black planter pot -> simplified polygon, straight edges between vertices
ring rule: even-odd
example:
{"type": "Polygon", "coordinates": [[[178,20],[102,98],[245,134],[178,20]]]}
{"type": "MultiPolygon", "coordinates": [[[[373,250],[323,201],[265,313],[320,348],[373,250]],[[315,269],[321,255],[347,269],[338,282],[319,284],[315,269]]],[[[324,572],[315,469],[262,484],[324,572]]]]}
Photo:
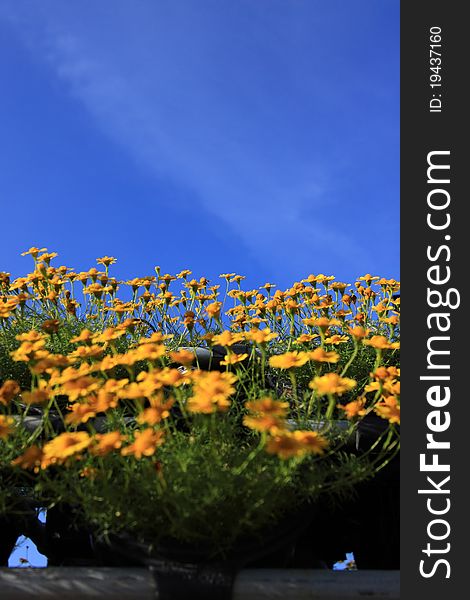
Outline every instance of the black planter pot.
{"type": "Polygon", "coordinates": [[[48,558],[48,566],[75,566],[79,567],[126,566],[138,566],[140,562],[123,559],[122,554],[114,551],[107,544],[97,542],[95,529],[85,523],[78,523],[76,516],[76,507],[64,503],[60,503],[47,510],[46,524],[40,523],[37,519],[34,528],[28,527],[23,533],[35,542],[40,552],[48,558]]]}
{"type": "MultiPolygon", "coordinates": [[[[14,491],[12,503],[7,514],[0,515],[0,566],[8,566],[8,560],[14,548],[17,539],[21,536],[25,536],[32,539],[41,553],[44,546],[43,525],[38,518],[38,511],[39,507],[33,498],[32,491],[24,486],[18,486],[20,482],[16,481],[16,485],[9,481],[8,485],[12,487],[14,491]]],[[[5,481],[2,482],[0,476],[0,484],[5,485],[5,481]]]]}
{"type": "Polygon", "coordinates": [[[262,565],[267,566],[279,566],[279,561],[290,556],[296,541],[300,534],[316,515],[313,505],[304,506],[295,513],[254,536],[241,539],[223,555],[213,555],[201,544],[187,545],[174,541],[167,541],[157,544],[153,547],[138,542],[127,535],[111,536],[110,545],[112,553],[118,553],[134,564],[146,565],[154,576],[159,600],[184,600],[188,598],[206,600],[231,600],[233,584],[238,572],[243,568],[262,565]]]}
{"type": "Polygon", "coordinates": [[[48,566],[97,566],[100,564],[95,555],[91,539],[91,531],[84,526],[78,526],[74,521],[72,512],[74,508],[64,504],[59,504],[54,507],[47,510],[47,514],[45,528],[45,553],[48,559],[48,566]]]}
{"type": "MultiPolygon", "coordinates": [[[[371,479],[358,484],[353,497],[341,503],[333,505],[329,502],[321,499],[317,502],[317,511],[325,517],[307,527],[297,544],[297,566],[306,568],[305,559],[312,539],[317,538],[321,539],[322,558],[330,569],[336,561],[343,559],[346,552],[353,552],[358,569],[391,569],[398,570],[400,566],[400,457],[398,453],[392,460],[371,479]]],[[[358,455],[369,449],[388,425],[385,420],[375,415],[368,415],[360,424],[355,446],[358,455]]]]}
{"type": "Polygon", "coordinates": [[[21,526],[16,518],[4,517],[0,517],[0,567],[8,566],[8,560],[14,548],[16,541],[21,534],[21,526]]]}

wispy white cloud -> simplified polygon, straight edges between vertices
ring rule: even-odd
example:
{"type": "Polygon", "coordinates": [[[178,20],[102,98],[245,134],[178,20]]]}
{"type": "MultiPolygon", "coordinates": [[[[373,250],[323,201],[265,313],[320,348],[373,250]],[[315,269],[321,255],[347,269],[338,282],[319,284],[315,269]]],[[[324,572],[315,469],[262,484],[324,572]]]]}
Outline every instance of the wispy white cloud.
{"type": "MultiPolygon", "coordinates": [[[[333,199],[339,172],[333,161],[341,158],[317,127],[328,115],[327,104],[333,97],[334,81],[325,76],[322,89],[312,86],[315,74],[306,72],[305,67],[323,69],[321,61],[304,55],[311,42],[304,47],[292,33],[307,39],[308,33],[302,23],[302,14],[284,14],[285,20],[266,15],[262,5],[243,4],[244,10],[227,13],[228,3],[204,2],[94,2],[66,3],[46,0],[40,3],[4,3],[3,13],[27,43],[37,59],[47,62],[52,72],[87,109],[100,129],[126,150],[136,163],[156,177],[168,177],[192,189],[204,208],[234,230],[250,252],[276,270],[288,268],[295,272],[306,273],[316,269],[336,271],[335,264],[366,265],[370,259],[366,250],[355,242],[356,236],[342,219],[331,218],[340,209],[333,199]],[[315,100],[316,112],[308,108],[315,100]]],[[[275,3],[280,11],[285,4],[275,3]]]]}

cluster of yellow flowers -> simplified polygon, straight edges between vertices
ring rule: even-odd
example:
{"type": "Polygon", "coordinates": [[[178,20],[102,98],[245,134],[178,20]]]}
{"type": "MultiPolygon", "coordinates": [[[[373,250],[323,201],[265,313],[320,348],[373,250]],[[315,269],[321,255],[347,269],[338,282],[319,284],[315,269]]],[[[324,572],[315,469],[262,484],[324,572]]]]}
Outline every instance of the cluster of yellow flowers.
{"type": "MultiPolygon", "coordinates": [[[[168,420],[176,406],[184,418],[227,412],[252,365],[261,365],[260,396],[245,398],[243,424],[263,437],[266,451],[285,459],[311,454],[322,454],[329,443],[325,436],[315,431],[294,429],[288,418],[291,407],[309,417],[309,408],[325,399],[327,419],[337,410],[351,421],[372,412],[393,424],[400,423],[399,368],[382,364],[384,355],[399,348],[399,282],[366,274],[352,285],[335,281],[333,276],[311,275],[286,290],[272,292],[275,286],[267,283],[256,290],[242,291],[240,284],[244,277],[231,273],[219,276],[226,281],[225,296],[234,300],[234,305],[225,312],[219,284],[210,287],[207,278],[189,279],[191,271],[185,270],[174,276],[156,271],[156,276],[137,278],[122,283],[109,275],[109,268],[117,259],[106,256],[96,260],[104,269],[77,273],[66,267],[52,267],[49,262],[58,255],[34,247],[25,252],[34,258],[34,272],[11,281],[9,273],[0,273],[0,323],[4,331],[31,322],[31,315],[48,315],[36,321],[36,327],[15,336],[20,345],[9,353],[14,362],[27,364],[32,376],[32,388],[21,390],[17,382],[8,378],[0,387],[0,405],[7,413],[0,416],[0,438],[5,440],[13,434],[19,422],[10,406],[40,405],[46,415],[54,407],[60,412],[66,432],[50,435],[42,445],[33,444],[11,462],[16,466],[37,471],[86,456],[102,457],[112,452],[138,459],[153,455],[171,433],[168,420]],[[356,388],[359,383],[346,375],[355,358],[368,346],[376,352],[376,361],[368,383],[357,398],[342,404],[339,399],[356,388]],[[191,348],[202,344],[223,347],[225,372],[194,369],[195,355],[191,348]],[[274,372],[287,374],[291,381],[291,392],[283,399],[270,397],[261,382],[268,364],[274,372]],[[120,415],[130,406],[137,426],[125,431],[122,426],[103,433],[95,428],[94,420],[100,416],[120,415]],[[303,367],[310,375],[303,398],[297,398],[296,373],[303,367]],[[54,349],[53,341],[64,337],[73,327],[80,332],[66,339],[67,352],[54,349]],[[116,294],[122,284],[131,290],[131,300],[121,301],[116,294]],[[181,289],[174,293],[168,289],[174,280],[181,280],[181,289]],[[342,361],[341,346],[350,347],[349,360],[342,361]],[[78,302],[77,282],[82,286],[83,303],[78,302]],[[66,397],[67,406],[60,408],[58,399],[66,397]],[[115,376],[119,369],[128,376],[115,376]],[[88,431],[76,431],[85,425],[88,431]]],[[[93,471],[84,469],[83,476],[91,476],[93,471]]]]}
{"type": "MultiPolygon", "coordinates": [[[[20,277],[11,282],[9,273],[0,272],[0,320],[6,320],[24,308],[27,302],[31,306],[40,305],[46,312],[69,316],[85,313],[88,320],[106,319],[108,323],[113,319],[120,324],[124,318],[147,318],[171,331],[190,330],[199,325],[202,331],[208,332],[207,325],[220,320],[224,303],[220,299],[220,285],[209,286],[207,278],[189,279],[191,270],[183,270],[175,276],[161,273],[159,267],[155,267],[156,275],[119,281],[109,275],[109,266],[115,263],[117,259],[108,256],[97,259],[97,263],[104,266],[104,272],[94,268],[78,273],[65,266],[53,267],[50,263],[57,253],[47,253],[45,248],[33,247],[23,254],[32,255],[36,269],[25,277],[20,277]],[[131,289],[132,299],[125,302],[116,297],[121,285],[131,289]],[[181,280],[181,288],[177,294],[169,290],[171,282],[181,280]],[[77,298],[76,282],[81,284],[84,301],[81,305],[77,298]]],[[[354,285],[334,281],[334,276],[311,275],[284,291],[276,290],[273,294],[274,284],[266,284],[257,289],[245,291],[239,288],[244,277],[232,273],[219,275],[226,281],[226,295],[235,300],[235,305],[227,311],[232,330],[258,329],[263,323],[269,325],[273,331],[279,330],[288,323],[293,331],[303,322],[308,331],[302,335],[320,335],[324,341],[330,328],[346,321],[361,325],[366,321],[371,311],[375,312],[379,321],[390,326],[391,330],[398,324],[399,301],[392,296],[399,290],[399,283],[393,279],[381,278],[368,274],[358,278],[354,285]],[[229,289],[232,282],[238,287],[229,289]]],[[[328,343],[342,343],[345,339],[335,338],[328,343]]],[[[312,340],[304,336],[299,343],[312,340]]]]}

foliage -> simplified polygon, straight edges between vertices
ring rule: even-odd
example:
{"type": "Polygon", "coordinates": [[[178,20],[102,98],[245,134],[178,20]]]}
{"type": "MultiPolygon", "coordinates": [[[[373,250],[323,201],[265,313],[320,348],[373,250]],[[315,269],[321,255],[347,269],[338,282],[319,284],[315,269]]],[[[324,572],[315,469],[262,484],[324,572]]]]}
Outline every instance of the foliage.
{"type": "Polygon", "coordinates": [[[57,254],[31,247],[34,271],[11,282],[8,272],[0,274],[0,449],[2,485],[0,512],[15,512],[13,489],[27,478],[31,493],[50,506],[60,501],[73,505],[75,517],[90,523],[101,536],[128,531],[140,539],[209,543],[212,552],[222,552],[245,535],[253,535],[323,494],[344,495],[362,480],[373,475],[398,450],[399,398],[399,283],[366,274],[351,286],[322,275],[312,275],[282,292],[269,283],[256,290],[241,290],[242,276],[224,273],[225,290],[203,278],[190,280],[190,270],[171,277],[156,269],[156,275],[118,283],[108,272],[115,259],[106,256],[96,261],[105,269],[78,273],[49,264],[57,254]],[[385,424],[371,448],[358,453],[353,438],[364,420],[374,417],[385,424]],[[118,298],[117,292],[122,285],[130,291],[128,302],[118,298]]]}

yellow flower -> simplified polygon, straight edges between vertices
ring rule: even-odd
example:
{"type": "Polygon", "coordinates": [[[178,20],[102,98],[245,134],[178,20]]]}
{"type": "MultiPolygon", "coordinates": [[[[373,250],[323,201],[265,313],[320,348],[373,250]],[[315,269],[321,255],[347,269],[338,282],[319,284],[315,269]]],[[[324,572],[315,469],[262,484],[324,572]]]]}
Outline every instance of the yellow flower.
{"type": "Polygon", "coordinates": [[[325,343],[328,344],[332,344],[337,345],[343,343],[349,342],[349,338],[347,336],[335,334],[335,335],[325,338],[325,343]]]}
{"type": "Polygon", "coordinates": [[[148,344],[158,344],[162,342],[166,339],[168,339],[173,336],[168,335],[164,335],[160,332],[154,332],[148,337],[141,337],[138,343],[139,345],[148,344]]]}
{"type": "Polygon", "coordinates": [[[183,323],[187,329],[191,331],[193,329],[196,322],[196,316],[194,312],[192,311],[186,311],[183,316],[183,323]]]}
{"type": "Polygon", "coordinates": [[[266,283],[262,286],[260,286],[260,289],[267,289],[265,290],[269,291],[273,288],[277,286],[276,285],[271,283],[266,283]]]}
{"type": "Polygon", "coordinates": [[[138,278],[135,278],[124,283],[127,283],[125,284],[131,286],[134,292],[135,292],[139,289],[138,288],[142,286],[142,280],[138,278]]]}
{"type": "Polygon", "coordinates": [[[87,432],[82,431],[73,433],[69,432],[62,433],[44,445],[43,450],[44,458],[52,463],[57,462],[64,462],[67,458],[84,450],[91,444],[92,439],[87,432]]]}
{"type": "Polygon", "coordinates": [[[358,281],[365,281],[368,286],[369,286],[372,281],[376,281],[380,279],[378,276],[372,276],[371,274],[367,274],[363,276],[358,278],[358,281]]]}
{"type": "Polygon", "coordinates": [[[17,382],[13,380],[6,380],[0,388],[0,404],[7,405],[13,398],[19,394],[20,388],[17,382]]]}
{"type": "Polygon", "coordinates": [[[127,332],[134,333],[136,327],[139,323],[139,319],[129,318],[127,318],[115,327],[119,330],[124,330],[127,332]]]}
{"type": "Polygon", "coordinates": [[[30,370],[33,374],[50,373],[57,367],[64,367],[69,366],[72,361],[67,357],[61,354],[53,354],[46,352],[42,353],[41,351],[35,353],[35,358],[37,361],[34,365],[30,365],[30,370]]]}
{"type": "Polygon", "coordinates": [[[301,334],[295,341],[298,343],[308,343],[319,337],[319,335],[317,334],[301,334]]]}
{"type": "Polygon", "coordinates": [[[60,321],[57,319],[49,319],[44,321],[41,325],[41,329],[45,332],[49,334],[56,333],[58,332],[60,325],[60,321]]]}
{"type": "Polygon", "coordinates": [[[230,282],[233,282],[240,283],[240,281],[245,279],[247,277],[240,275],[235,275],[231,278],[230,282]]]}
{"type": "Polygon", "coordinates": [[[43,248],[31,247],[30,249],[22,253],[21,252],[21,256],[31,255],[34,259],[37,258],[37,257],[40,252],[44,252],[47,251],[47,248],[43,248]]]}
{"type": "Polygon", "coordinates": [[[59,385],[68,382],[70,382],[83,377],[89,375],[92,370],[90,366],[84,363],[78,369],[71,367],[67,367],[62,373],[55,369],[51,374],[50,381],[50,385],[59,385]]]}
{"type": "Polygon", "coordinates": [[[309,431],[304,431],[298,430],[293,432],[294,437],[302,448],[304,453],[309,453],[316,454],[320,455],[324,453],[324,449],[328,446],[328,440],[317,432],[309,431]]]}
{"type": "Polygon", "coordinates": [[[387,396],[392,395],[396,397],[400,397],[400,382],[392,379],[387,379],[383,384],[383,390],[384,396],[387,396]]]}
{"type": "Polygon", "coordinates": [[[245,403],[246,408],[251,412],[257,414],[261,414],[282,417],[286,416],[289,407],[289,403],[277,400],[270,397],[264,397],[257,400],[252,400],[245,403]]]}
{"type": "Polygon", "coordinates": [[[129,382],[128,378],[116,380],[117,379],[110,379],[106,380],[100,391],[107,392],[113,394],[117,393],[117,392],[125,387],[129,382]]]}
{"type": "Polygon", "coordinates": [[[324,284],[335,279],[335,276],[327,276],[322,274],[318,274],[320,275],[317,275],[316,279],[319,283],[323,283],[324,284]]]}
{"type": "Polygon", "coordinates": [[[187,282],[183,285],[191,290],[192,294],[194,294],[198,291],[204,289],[205,285],[201,277],[201,281],[198,282],[196,279],[193,279],[188,282],[187,282]]]}
{"type": "Polygon", "coordinates": [[[55,252],[51,252],[53,253],[45,253],[38,257],[38,261],[42,261],[48,265],[49,265],[51,260],[59,255],[55,252]]]}
{"type": "Polygon", "coordinates": [[[344,378],[335,373],[328,373],[320,377],[316,377],[309,383],[309,387],[317,392],[318,395],[323,396],[329,394],[335,394],[340,395],[352,389],[357,385],[355,380],[348,378],[344,378]]]}
{"type": "Polygon", "coordinates": [[[34,341],[23,340],[19,348],[14,351],[10,353],[14,361],[22,361],[27,362],[34,359],[38,351],[42,349],[45,345],[45,340],[41,338],[34,341]]]}
{"type": "Polygon", "coordinates": [[[220,302],[216,301],[208,305],[205,309],[209,317],[217,319],[220,317],[220,313],[222,306],[222,302],[220,302]]]}
{"type": "Polygon", "coordinates": [[[327,276],[323,274],[320,274],[316,276],[312,274],[311,274],[305,279],[301,280],[303,284],[304,283],[308,283],[312,284],[316,282],[321,283],[323,283],[334,280],[336,278],[333,276],[327,276]]]}
{"type": "Polygon", "coordinates": [[[273,356],[269,358],[269,363],[271,367],[282,369],[288,369],[293,368],[300,367],[307,363],[311,358],[311,353],[307,352],[302,352],[295,351],[291,352],[287,352],[283,354],[273,356]]]}
{"type": "Polygon", "coordinates": [[[271,454],[275,454],[282,459],[288,459],[293,457],[302,455],[304,453],[301,446],[291,432],[287,431],[281,431],[283,432],[278,432],[269,439],[266,446],[266,451],[271,454]]]}
{"type": "Polygon", "coordinates": [[[117,259],[113,257],[104,256],[104,257],[96,259],[97,264],[100,264],[106,267],[117,262],[117,259]]]}
{"type": "Polygon", "coordinates": [[[89,330],[85,328],[81,331],[80,335],[75,337],[71,338],[70,342],[75,343],[83,342],[87,344],[91,344],[93,336],[93,333],[89,330]]]}
{"type": "Polygon", "coordinates": [[[340,325],[341,321],[335,318],[331,319],[327,317],[312,317],[303,319],[303,323],[309,326],[314,326],[318,327],[321,331],[325,332],[329,327],[336,325],[340,325]]]}
{"type": "Polygon", "coordinates": [[[176,279],[176,277],[169,274],[164,274],[166,275],[159,276],[159,280],[164,281],[167,287],[171,282],[171,281],[177,280],[176,279]]]}
{"type": "Polygon", "coordinates": [[[95,296],[95,298],[100,299],[102,298],[103,293],[111,292],[112,290],[111,286],[105,287],[98,283],[94,283],[84,288],[83,293],[85,294],[89,294],[95,296]]]}
{"type": "Polygon", "coordinates": [[[349,328],[349,332],[353,338],[357,341],[359,341],[363,339],[368,335],[369,331],[369,330],[365,329],[361,326],[354,326],[356,327],[349,328]]]}
{"type": "Polygon", "coordinates": [[[93,343],[104,343],[112,341],[126,335],[126,331],[121,329],[122,330],[112,327],[106,329],[101,333],[93,334],[93,343]]]}
{"type": "Polygon", "coordinates": [[[104,456],[108,454],[114,450],[120,448],[125,438],[121,433],[117,431],[107,433],[103,434],[97,434],[93,440],[93,444],[90,448],[90,452],[95,455],[100,456],[104,456]]]}
{"type": "Polygon", "coordinates": [[[161,387],[161,384],[152,382],[154,384],[150,386],[148,381],[142,383],[131,382],[127,385],[117,392],[119,397],[123,399],[139,399],[144,398],[152,393],[157,389],[161,387]]]}
{"type": "Polygon", "coordinates": [[[371,372],[371,376],[375,379],[381,380],[385,380],[391,378],[396,378],[400,376],[400,369],[393,366],[385,367],[380,365],[372,374],[371,372]]]}
{"type": "Polygon", "coordinates": [[[194,352],[188,350],[182,349],[178,351],[174,351],[170,352],[170,358],[175,362],[181,364],[185,366],[190,366],[194,362],[195,356],[194,352]]]}
{"type": "Polygon", "coordinates": [[[157,370],[148,375],[146,379],[142,372],[137,378],[137,380],[151,380],[157,382],[161,385],[168,385],[177,387],[181,385],[186,382],[186,378],[184,374],[177,370],[179,369],[166,367],[160,370],[157,370]]]}
{"type": "Polygon", "coordinates": [[[324,449],[328,446],[328,440],[316,432],[308,431],[281,431],[275,433],[268,442],[266,446],[266,452],[277,455],[282,459],[287,459],[298,456],[303,456],[308,453],[316,454],[320,455],[324,453],[324,449]]]}
{"type": "Polygon", "coordinates": [[[13,431],[14,429],[14,424],[15,422],[13,418],[8,416],[0,415],[0,438],[6,439],[13,431]]]}
{"type": "Polygon", "coordinates": [[[120,365],[118,357],[114,356],[105,356],[101,361],[99,364],[99,367],[101,371],[105,371],[110,370],[117,366],[119,363],[120,365]]]}
{"type": "Polygon", "coordinates": [[[10,283],[10,279],[11,273],[1,271],[0,274],[0,285],[4,285],[7,289],[9,287],[10,283]]]}
{"type": "Polygon", "coordinates": [[[257,416],[253,416],[247,415],[243,417],[243,423],[248,427],[255,430],[264,432],[262,431],[276,432],[285,428],[285,422],[278,417],[268,414],[262,414],[257,416]]]}
{"type": "Polygon", "coordinates": [[[73,352],[71,352],[68,356],[73,359],[101,358],[104,352],[103,346],[93,345],[86,345],[84,346],[80,346],[76,348],[73,352]]]}
{"type": "Polygon", "coordinates": [[[274,433],[285,428],[286,426],[284,419],[286,415],[289,404],[286,402],[279,401],[269,397],[264,397],[259,399],[245,402],[245,407],[255,415],[248,415],[243,418],[243,423],[248,427],[260,431],[267,431],[274,433]]]}
{"type": "Polygon", "coordinates": [[[98,271],[95,267],[91,267],[88,272],[88,276],[90,276],[95,283],[98,276],[98,275],[102,275],[103,273],[98,271]]]}
{"type": "Polygon", "coordinates": [[[170,410],[175,401],[174,398],[169,398],[166,402],[162,392],[158,392],[156,395],[149,398],[150,406],[142,411],[142,413],[135,419],[140,423],[145,423],[152,426],[159,423],[170,416],[170,410]]]}
{"type": "Polygon", "coordinates": [[[178,278],[184,278],[184,279],[192,273],[190,270],[186,269],[184,269],[175,276],[178,278]]]}
{"type": "Polygon", "coordinates": [[[230,354],[226,354],[224,359],[219,363],[222,365],[230,365],[238,363],[244,361],[249,355],[245,353],[241,354],[237,354],[234,353],[230,354]]]}
{"type": "Polygon", "coordinates": [[[68,407],[71,412],[65,416],[65,421],[67,424],[77,425],[81,423],[85,423],[91,418],[96,416],[96,410],[90,404],[86,403],[80,403],[76,402],[68,407]]]}
{"type": "Polygon", "coordinates": [[[213,398],[207,393],[200,392],[195,394],[188,401],[187,407],[190,412],[195,413],[210,414],[219,410],[223,411],[227,410],[231,403],[225,398],[220,399],[218,402],[213,400],[213,398]]]}
{"type": "Polygon", "coordinates": [[[21,397],[22,401],[26,404],[40,404],[47,403],[53,394],[50,389],[45,388],[41,389],[36,389],[32,391],[26,391],[22,393],[21,397]]]}
{"type": "MultiPolygon", "coordinates": [[[[139,355],[137,352],[137,348],[133,350],[129,350],[124,354],[116,354],[113,356],[105,356],[102,360],[99,365],[99,370],[103,371],[111,368],[118,365],[122,365],[128,367],[132,366],[139,360],[139,355]]],[[[94,365],[93,370],[96,371],[98,365],[94,365]]]]}
{"type": "Polygon", "coordinates": [[[156,431],[149,428],[142,431],[135,431],[135,441],[120,451],[123,456],[132,455],[137,459],[141,459],[144,456],[150,456],[154,454],[157,447],[163,444],[164,440],[164,432],[160,430],[156,431]]]}
{"type": "Polygon", "coordinates": [[[360,398],[356,400],[351,402],[350,402],[345,405],[337,404],[337,407],[341,409],[345,412],[348,419],[351,419],[357,416],[362,416],[366,414],[365,405],[366,402],[364,398],[360,398]]]}
{"type": "Polygon", "coordinates": [[[368,393],[369,392],[374,392],[380,389],[381,387],[381,385],[379,381],[373,381],[365,386],[364,391],[364,392],[368,393]]]}
{"type": "Polygon", "coordinates": [[[75,279],[79,281],[84,285],[82,286],[86,286],[86,284],[90,275],[88,272],[81,272],[75,275],[75,279]]]}
{"type": "Polygon", "coordinates": [[[11,303],[0,303],[0,318],[4,319],[8,319],[13,313],[16,307],[16,305],[13,306],[11,303]]]}
{"type": "Polygon", "coordinates": [[[321,348],[317,348],[310,352],[310,360],[317,362],[337,363],[340,359],[340,355],[334,351],[330,352],[325,351],[321,348]]]}
{"type": "Polygon", "coordinates": [[[285,308],[288,313],[294,314],[299,312],[300,306],[296,301],[291,298],[289,298],[285,301],[284,306],[285,308]]]}
{"type": "Polygon", "coordinates": [[[40,466],[43,460],[43,452],[41,448],[35,445],[33,445],[25,450],[23,454],[19,456],[15,459],[11,461],[12,466],[17,466],[24,469],[34,469],[35,472],[38,472],[40,466]]]}
{"type": "Polygon", "coordinates": [[[396,398],[391,396],[385,398],[379,403],[374,407],[374,411],[381,417],[388,420],[391,423],[395,423],[400,424],[400,406],[396,398]]]}
{"type": "Polygon", "coordinates": [[[83,376],[68,381],[64,381],[61,386],[61,393],[68,396],[70,401],[74,401],[81,397],[86,396],[100,388],[101,382],[95,378],[90,376],[83,376]]]}
{"type": "Polygon", "coordinates": [[[263,345],[274,339],[279,336],[277,332],[271,332],[270,328],[267,327],[263,329],[253,329],[246,333],[246,339],[255,343],[259,345],[263,345]]]}
{"type": "Polygon", "coordinates": [[[113,392],[103,388],[98,390],[97,394],[89,397],[88,400],[89,405],[98,413],[103,413],[110,409],[115,408],[118,403],[118,398],[113,392]]]}
{"type": "Polygon", "coordinates": [[[258,317],[248,317],[246,321],[246,323],[252,326],[253,330],[254,330],[260,326],[260,324],[265,323],[266,321],[266,319],[262,319],[258,317]]]}
{"type": "Polygon", "coordinates": [[[159,344],[149,343],[139,345],[134,351],[127,353],[132,355],[136,360],[142,360],[155,361],[157,360],[166,354],[166,350],[164,344],[158,343],[159,344]]]}
{"type": "Polygon", "coordinates": [[[217,410],[225,411],[230,405],[228,397],[236,391],[233,385],[238,378],[232,373],[221,373],[217,371],[193,371],[190,376],[194,383],[193,395],[188,402],[188,410],[195,412],[211,413],[217,410]]]}
{"type": "Polygon", "coordinates": [[[366,287],[362,292],[362,293],[365,298],[375,298],[377,295],[378,294],[369,287],[366,287]]]}
{"type": "Polygon", "coordinates": [[[345,283],[341,282],[335,282],[330,285],[330,287],[331,289],[341,291],[339,292],[344,292],[344,291],[350,284],[345,283]]]}
{"type": "Polygon", "coordinates": [[[363,341],[364,345],[367,345],[379,350],[388,349],[394,349],[399,348],[400,345],[399,342],[390,342],[385,336],[377,335],[369,339],[366,339],[363,341]]]}
{"type": "Polygon", "coordinates": [[[243,335],[238,333],[233,333],[227,330],[219,334],[213,336],[212,341],[213,344],[218,344],[225,347],[229,347],[236,343],[241,341],[243,339],[243,335]]]}
{"type": "Polygon", "coordinates": [[[221,373],[217,371],[195,371],[191,373],[191,377],[194,382],[194,388],[198,391],[204,391],[216,396],[228,396],[235,392],[233,385],[237,380],[237,376],[231,373],[221,373]]]}
{"type": "Polygon", "coordinates": [[[387,324],[396,325],[399,323],[399,316],[397,315],[391,315],[393,316],[386,317],[382,317],[381,316],[380,321],[387,324]]]}

